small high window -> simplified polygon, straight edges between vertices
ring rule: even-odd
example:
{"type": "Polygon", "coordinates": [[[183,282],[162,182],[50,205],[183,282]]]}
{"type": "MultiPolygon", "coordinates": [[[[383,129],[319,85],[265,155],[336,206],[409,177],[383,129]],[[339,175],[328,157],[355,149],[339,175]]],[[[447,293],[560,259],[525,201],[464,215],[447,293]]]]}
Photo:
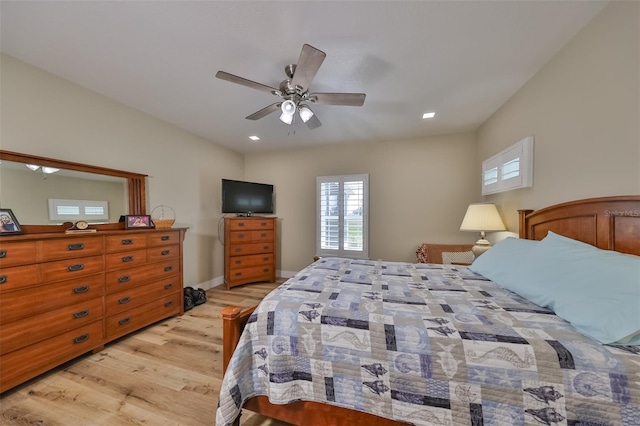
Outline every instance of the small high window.
{"type": "Polygon", "coordinates": [[[482,165],[482,194],[484,195],[506,191],[514,189],[533,186],[533,136],[529,136],[494,156],[484,161],[482,165]]]}

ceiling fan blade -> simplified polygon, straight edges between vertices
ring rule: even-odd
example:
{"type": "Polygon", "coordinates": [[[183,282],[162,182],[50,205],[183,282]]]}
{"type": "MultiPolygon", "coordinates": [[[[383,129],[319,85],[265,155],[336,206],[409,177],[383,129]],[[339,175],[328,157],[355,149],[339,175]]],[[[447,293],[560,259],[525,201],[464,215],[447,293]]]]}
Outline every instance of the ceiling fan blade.
{"type": "Polygon", "coordinates": [[[281,103],[274,103],[246,117],[246,119],[255,120],[257,120],[275,111],[280,109],[280,107],[281,103]]]}
{"type": "Polygon", "coordinates": [[[306,123],[306,124],[310,130],[312,130],[321,126],[322,124],[319,119],[318,119],[316,114],[314,114],[306,123]]]}
{"type": "Polygon", "coordinates": [[[219,71],[216,73],[216,77],[227,81],[245,86],[251,88],[259,90],[273,94],[277,89],[269,86],[246,79],[223,71],[219,71]]]}
{"type": "Polygon", "coordinates": [[[295,72],[292,78],[291,84],[295,87],[300,86],[303,92],[308,90],[309,85],[315,76],[319,68],[326,57],[326,53],[315,48],[307,44],[304,44],[300,56],[296,65],[295,72]]]}
{"type": "Polygon", "coordinates": [[[362,106],[365,100],[366,94],[362,93],[313,93],[309,95],[309,100],[314,103],[321,104],[332,105],[355,106],[362,106]]]}

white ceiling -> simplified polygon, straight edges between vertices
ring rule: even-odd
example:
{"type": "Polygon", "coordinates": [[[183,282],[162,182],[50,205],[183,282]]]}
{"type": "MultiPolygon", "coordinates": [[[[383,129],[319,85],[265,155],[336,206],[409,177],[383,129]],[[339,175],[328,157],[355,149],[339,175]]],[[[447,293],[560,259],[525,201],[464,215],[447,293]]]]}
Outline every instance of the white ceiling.
{"type": "Polygon", "coordinates": [[[592,1],[5,1],[1,1],[1,51],[239,152],[253,152],[328,143],[395,140],[474,130],[487,119],[579,31],[607,3],[592,1]],[[310,87],[312,92],[363,92],[368,95],[363,107],[312,105],[323,126],[313,131],[299,123],[294,135],[275,113],[254,122],[244,117],[276,101],[276,96],[215,78],[218,69],[276,88],[285,77],[284,66],[296,62],[304,42],[326,52],[327,56],[310,87]],[[437,111],[436,119],[421,120],[424,111],[437,111]],[[256,134],[262,139],[252,143],[247,137],[256,134]]]}

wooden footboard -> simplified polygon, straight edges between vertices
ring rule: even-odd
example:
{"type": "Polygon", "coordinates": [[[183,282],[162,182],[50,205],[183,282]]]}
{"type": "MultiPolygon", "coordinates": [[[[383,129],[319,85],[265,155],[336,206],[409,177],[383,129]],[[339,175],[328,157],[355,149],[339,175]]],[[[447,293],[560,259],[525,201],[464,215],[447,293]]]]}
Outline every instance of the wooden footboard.
{"type": "Polygon", "coordinates": [[[252,314],[256,307],[245,309],[235,306],[228,306],[221,311],[221,315],[223,320],[223,371],[226,371],[227,368],[232,355],[238,343],[243,330],[251,314],[252,314]]]}

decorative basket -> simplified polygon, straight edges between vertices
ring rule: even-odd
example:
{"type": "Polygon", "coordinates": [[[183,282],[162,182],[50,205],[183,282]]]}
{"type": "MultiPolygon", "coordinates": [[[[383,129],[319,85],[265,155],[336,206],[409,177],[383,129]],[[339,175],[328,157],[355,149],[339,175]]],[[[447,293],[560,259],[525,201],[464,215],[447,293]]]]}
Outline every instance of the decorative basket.
{"type": "Polygon", "coordinates": [[[175,221],[175,211],[170,206],[166,205],[161,205],[154,208],[151,213],[151,217],[156,229],[167,229],[171,228],[175,221]]]}

